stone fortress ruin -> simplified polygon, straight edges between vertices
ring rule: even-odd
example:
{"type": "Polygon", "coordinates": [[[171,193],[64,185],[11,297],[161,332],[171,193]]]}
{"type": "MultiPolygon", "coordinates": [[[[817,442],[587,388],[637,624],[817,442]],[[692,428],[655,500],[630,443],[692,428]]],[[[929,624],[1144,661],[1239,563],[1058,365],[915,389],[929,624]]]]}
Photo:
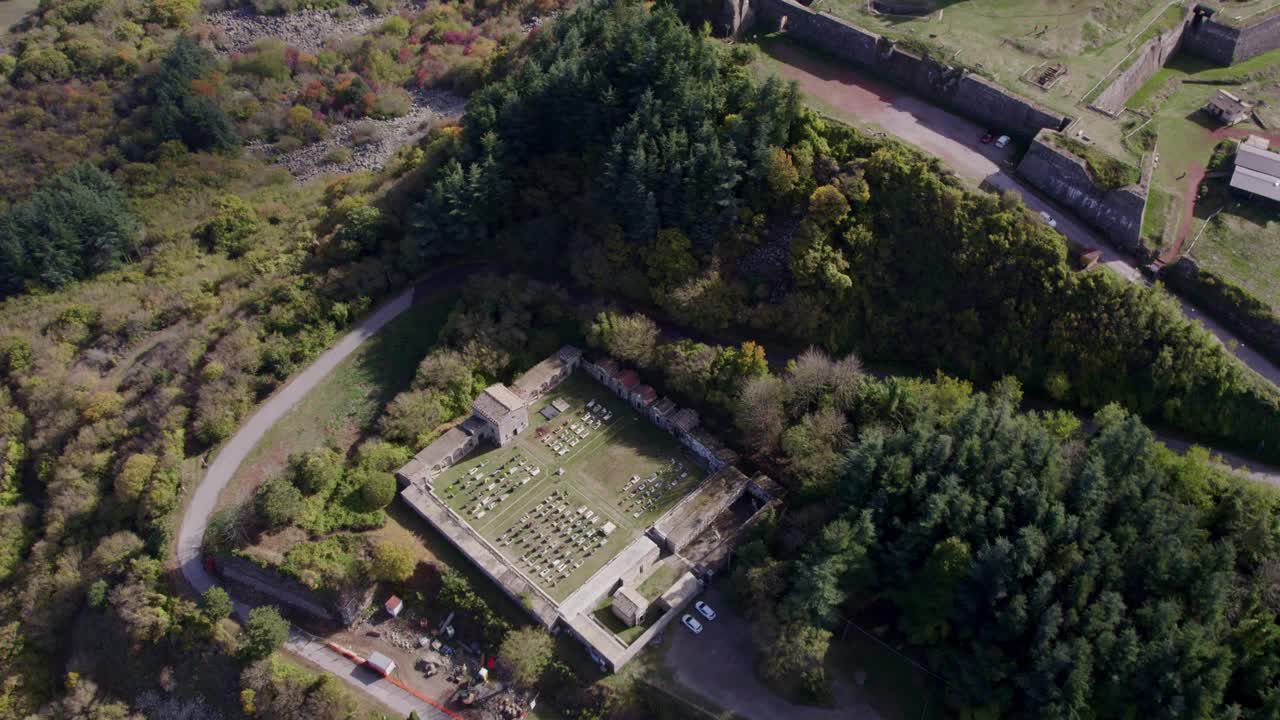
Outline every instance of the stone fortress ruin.
{"type": "Polygon", "coordinates": [[[578,348],[566,346],[507,385],[491,385],[474,401],[470,417],[444,433],[396,472],[403,499],[489,578],[549,630],[571,632],[605,670],[617,671],[683,611],[702,588],[702,582],[722,565],[742,532],[778,501],[778,486],[763,474],[750,479],[735,467],[736,455],[700,426],[698,412],[662,397],[635,372],[608,358],[589,360],[578,348]]]}

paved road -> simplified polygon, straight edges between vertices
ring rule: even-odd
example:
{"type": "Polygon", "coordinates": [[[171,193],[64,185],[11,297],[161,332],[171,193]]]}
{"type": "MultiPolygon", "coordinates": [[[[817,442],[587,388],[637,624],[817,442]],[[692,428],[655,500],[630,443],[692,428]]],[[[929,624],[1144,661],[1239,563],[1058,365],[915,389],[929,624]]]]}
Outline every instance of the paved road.
{"type": "Polygon", "coordinates": [[[183,576],[198,594],[217,584],[201,563],[201,546],[204,533],[219,496],[231,480],[235,472],[261,437],[343,360],[363,342],[412,305],[415,289],[410,287],[356,325],[350,332],[269,398],[218,452],[197,489],[180,523],[177,536],[177,557],[183,576]]]}
{"type": "MultiPolygon", "coordinates": [[[[459,282],[476,268],[459,266],[438,272],[402,292],[359,323],[346,335],[269,398],[219,451],[196,490],[179,526],[177,536],[177,557],[182,574],[195,592],[202,593],[217,583],[201,563],[202,538],[219,496],[260,438],[338,365],[367,339],[414,304],[414,299],[429,289],[436,289],[459,282]]],[[[309,642],[304,635],[295,630],[286,648],[332,672],[353,686],[406,716],[414,710],[423,718],[447,718],[445,714],[393,684],[353,664],[321,644],[309,642]]],[[[247,617],[248,607],[236,602],[237,615],[247,617]]]]}
{"type": "Polygon", "coordinates": [[[717,591],[709,590],[706,601],[717,610],[717,620],[704,623],[704,632],[695,636],[678,622],[672,624],[667,632],[674,633],[664,659],[682,685],[737,715],[753,720],[882,720],[882,716],[861,697],[856,689],[837,679],[834,688],[838,709],[827,709],[794,704],[773,693],[756,678],[754,663],[756,654],[751,642],[751,631],[745,619],[730,611],[728,605],[717,591]]]}
{"type": "Polygon", "coordinates": [[[415,711],[424,720],[453,720],[452,716],[425,702],[403,688],[388,681],[380,675],[339,654],[307,634],[294,629],[285,645],[287,650],[338,677],[353,688],[369,695],[381,703],[405,717],[415,711]]]}
{"type": "MultiPolygon", "coordinates": [[[[837,115],[859,122],[871,123],[939,158],[960,176],[988,184],[1002,191],[1009,190],[1019,193],[1029,208],[1049,213],[1057,222],[1057,227],[1074,245],[1101,250],[1103,264],[1129,281],[1146,284],[1147,280],[1129,258],[1068,212],[1040,195],[1013,175],[1011,153],[978,143],[985,129],[948,111],[856,71],[845,64],[815,55],[792,43],[773,43],[768,49],[769,55],[778,61],[778,72],[783,78],[797,81],[804,93],[816,98],[837,115]]],[[[1275,385],[1280,385],[1280,367],[1245,345],[1228,330],[1184,300],[1179,300],[1186,315],[1202,324],[1248,367],[1275,385]]]]}

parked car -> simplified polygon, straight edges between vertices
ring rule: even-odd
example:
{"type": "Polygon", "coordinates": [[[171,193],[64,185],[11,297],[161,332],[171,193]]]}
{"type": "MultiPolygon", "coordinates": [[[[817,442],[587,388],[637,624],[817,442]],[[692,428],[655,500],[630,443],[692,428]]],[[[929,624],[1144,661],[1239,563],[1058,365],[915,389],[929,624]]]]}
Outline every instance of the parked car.
{"type": "Polygon", "coordinates": [[[1047,225],[1056,230],[1057,224],[1056,220],[1048,213],[1044,211],[1040,211],[1040,215],[1043,219],[1047,225]]]}
{"type": "Polygon", "coordinates": [[[994,143],[995,147],[1001,149],[1005,148],[1009,145],[1012,140],[1010,136],[1005,135],[1001,135],[994,143]]]}
{"type": "Polygon", "coordinates": [[[682,623],[692,632],[696,635],[701,633],[703,630],[703,625],[690,614],[685,614],[681,619],[682,623]]]}
{"type": "Polygon", "coordinates": [[[695,608],[706,620],[711,621],[715,620],[716,616],[715,612],[708,604],[700,600],[695,603],[695,608]]]}
{"type": "Polygon", "coordinates": [[[980,140],[982,144],[991,144],[995,140],[995,136],[994,132],[988,131],[982,136],[980,140]]]}

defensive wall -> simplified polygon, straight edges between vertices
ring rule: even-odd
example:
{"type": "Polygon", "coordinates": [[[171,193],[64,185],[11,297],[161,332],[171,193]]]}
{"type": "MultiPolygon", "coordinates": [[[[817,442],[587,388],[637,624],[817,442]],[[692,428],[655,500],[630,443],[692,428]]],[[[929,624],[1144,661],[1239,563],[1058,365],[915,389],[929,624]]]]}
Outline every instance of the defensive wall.
{"type": "Polygon", "coordinates": [[[1120,249],[1137,254],[1141,249],[1141,231],[1147,196],[1143,186],[1135,185],[1113,190],[1104,190],[1096,184],[1084,160],[1069,152],[1052,144],[1044,132],[1036,137],[1017,168],[1018,174],[1050,198],[1067,208],[1099,231],[1120,249]]]}
{"type": "Polygon", "coordinates": [[[1186,31],[1193,21],[1193,11],[1187,10],[1183,22],[1149,40],[1134,52],[1134,58],[1089,106],[1112,117],[1118,116],[1123,110],[1126,102],[1137,90],[1159,71],[1182,46],[1186,31]]]}
{"type": "Polygon", "coordinates": [[[1265,16],[1253,23],[1239,26],[1214,19],[1201,7],[1197,7],[1196,16],[1191,22],[1184,39],[1184,48],[1187,52],[1222,66],[1229,66],[1280,47],[1280,14],[1274,13],[1265,16]]]}
{"type": "Polygon", "coordinates": [[[720,27],[725,34],[738,35],[757,26],[768,31],[780,30],[799,42],[855,64],[876,76],[953,110],[978,123],[1027,140],[1043,129],[1063,129],[1071,119],[1047,109],[967,70],[909,52],[888,39],[824,12],[817,12],[793,0],[725,0],[720,27]]]}

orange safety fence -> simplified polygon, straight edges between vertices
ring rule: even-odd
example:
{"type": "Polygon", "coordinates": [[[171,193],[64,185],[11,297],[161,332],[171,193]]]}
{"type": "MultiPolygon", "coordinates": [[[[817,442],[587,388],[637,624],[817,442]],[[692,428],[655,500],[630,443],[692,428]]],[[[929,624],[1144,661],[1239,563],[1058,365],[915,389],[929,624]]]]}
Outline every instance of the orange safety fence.
{"type": "MultiPolygon", "coordinates": [[[[411,688],[397,678],[387,675],[386,679],[397,686],[440,711],[457,720],[464,720],[460,716],[443,706],[433,699],[411,688]]],[[[334,642],[325,642],[326,646],[335,652],[351,660],[357,664],[364,665],[367,661],[356,653],[334,642]]]]}

